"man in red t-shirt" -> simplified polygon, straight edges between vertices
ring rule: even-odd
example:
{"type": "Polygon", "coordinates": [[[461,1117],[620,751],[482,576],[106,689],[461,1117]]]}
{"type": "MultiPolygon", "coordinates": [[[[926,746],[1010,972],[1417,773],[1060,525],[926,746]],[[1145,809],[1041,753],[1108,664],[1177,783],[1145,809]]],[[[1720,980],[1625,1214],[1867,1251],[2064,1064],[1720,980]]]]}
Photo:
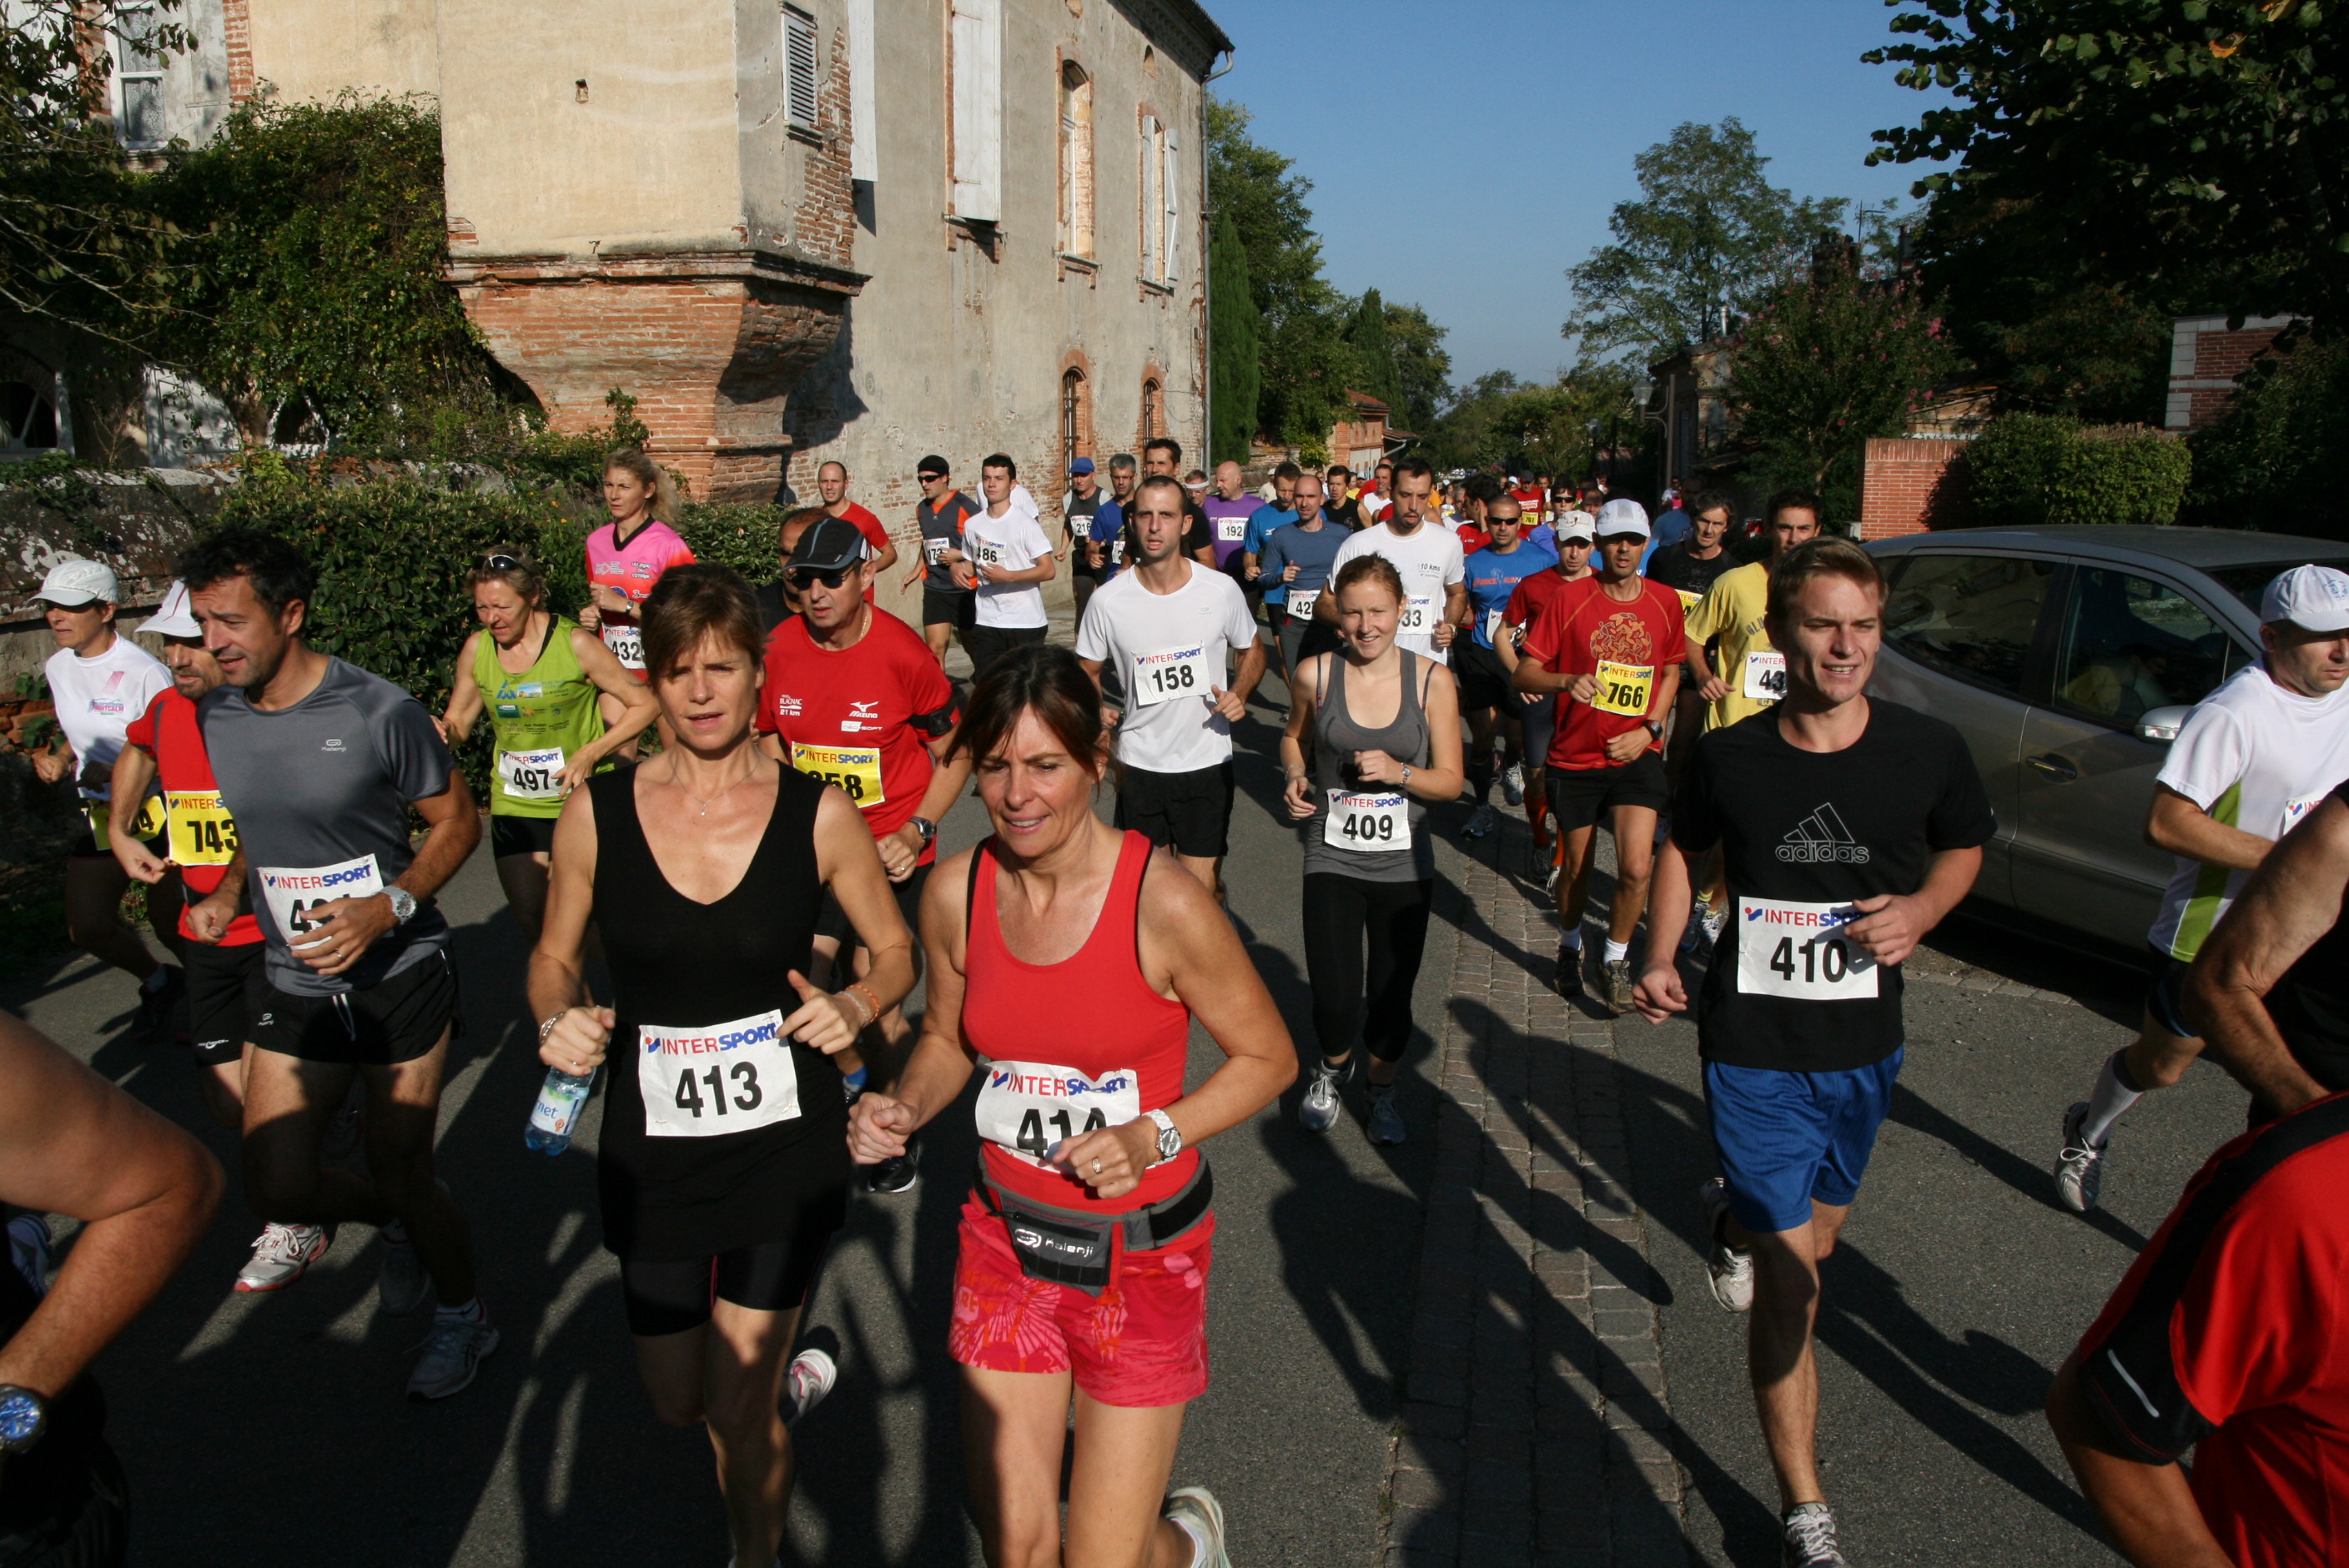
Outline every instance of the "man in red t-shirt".
{"type": "MultiPolygon", "coordinates": [[[[1530,630],[1566,588],[1593,576],[1589,561],[1596,542],[1588,521],[1577,520],[1559,525],[1556,531],[1560,553],[1556,566],[1526,577],[1516,588],[1503,613],[1507,634],[1495,639],[1495,651],[1514,682],[1523,644],[1530,630]]],[[[1526,772],[1524,804],[1532,835],[1532,873],[1544,878],[1545,892],[1554,891],[1561,865],[1549,827],[1546,770],[1548,753],[1555,737],[1557,696],[1524,695],[1520,720],[1526,772]]]]}
{"type": "Polygon", "coordinates": [[[1564,695],[1546,770],[1547,788],[1565,851],[1557,906],[1564,934],[1558,972],[1558,989],[1568,997],[1581,995],[1581,923],[1599,820],[1608,816],[1617,846],[1618,881],[1611,899],[1604,960],[1610,1006],[1619,1016],[1631,1010],[1634,982],[1627,948],[1646,901],[1657,817],[1670,799],[1662,766],[1664,719],[1672,710],[1685,640],[1684,616],[1676,593],[1638,573],[1649,534],[1644,511],[1635,502],[1618,500],[1602,508],[1595,526],[1602,568],[1585,584],[1568,586],[1528,631],[1514,678],[1520,692],[1564,695]]]}
{"type": "Polygon", "coordinates": [[[831,517],[844,519],[854,525],[866,541],[873,557],[864,597],[869,603],[873,598],[872,585],[897,561],[897,550],[884,523],[870,511],[846,498],[850,474],[842,462],[829,459],[819,468],[817,485],[823,512],[831,517]]]}
{"type": "MultiPolygon", "coordinates": [[[[786,565],[801,610],[770,634],[757,726],[769,756],[840,787],[858,805],[873,834],[909,929],[917,933],[921,894],[935,860],[937,825],[967,783],[972,762],[954,750],[959,707],[952,685],[917,631],[868,602],[875,567],[861,531],[843,519],[824,518],[806,530],[786,565]]],[[[869,1169],[867,1184],[878,1191],[903,1191],[914,1183],[918,1156],[869,1169]]],[[[874,1024],[894,1053],[910,1032],[901,1008],[892,1007],[874,1024]]],[[[865,1087],[864,1060],[854,1049],[835,1057],[847,1077],[851,1099],[865,1087]]],[[[828,911],[818,933],[836,944],[854,941],[854,933],[828,911]]],[[[854,954],[854,974],[865,974],[868,955],[859,947],[854,954]]]]}

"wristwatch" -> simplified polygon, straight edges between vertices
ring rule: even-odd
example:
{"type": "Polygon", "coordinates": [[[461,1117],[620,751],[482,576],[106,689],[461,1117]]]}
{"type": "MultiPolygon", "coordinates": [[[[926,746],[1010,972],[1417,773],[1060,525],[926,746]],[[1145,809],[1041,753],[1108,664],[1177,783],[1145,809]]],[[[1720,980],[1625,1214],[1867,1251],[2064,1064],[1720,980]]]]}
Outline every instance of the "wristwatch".
{"type": "Polygon", "coordinates": [[[918,816],[908,819],[908,825],[914,829],[926,844],[934,841],[937,830],[936,823],[927,819],[918,816]]]}
{"type": "Polygon", "coordinates": [[[1644,727],[1654,738],[1661,739],[1665,727],[1661,722],[1651,718],[1644,721],[1644,727]]]}
{"type": "Polygon", "coordinates": [[[47,1432],[48,1422],[47,1401],[34,1391],[16,1385],[0,1385],[0,1454],[20,1455],[34,1448],[47,1432]]]}
{"type": "Polygon", "coordinates": [[[1183,1135],[1169,1115],[1164,1109],[1152,1109],[1145,1114],[1158,1128],[1157,1138],[1158,1160],[1153,1163],[1164,1163],[1175,1158],[1183,1147],[1183,1135]]]}
{"type": "Polygon", "coordinates": [[[384,892],[394,916],[396,924],[404,924],[414,916],[418,909],[418,903],[413,894],[395,884],[385,889],[384,892]]]}

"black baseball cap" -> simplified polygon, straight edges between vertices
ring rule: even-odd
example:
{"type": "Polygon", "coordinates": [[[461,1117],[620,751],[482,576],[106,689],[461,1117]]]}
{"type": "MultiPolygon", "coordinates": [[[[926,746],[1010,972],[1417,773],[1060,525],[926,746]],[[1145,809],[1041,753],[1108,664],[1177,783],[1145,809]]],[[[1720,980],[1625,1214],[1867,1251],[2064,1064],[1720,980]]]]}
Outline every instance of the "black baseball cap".
{"type": "Polygon", "coordinates": [[[935,455],[929,455],[922,458],[917,464],[916,470],[918,476],[926,478],[943,477],[950,472],[950,466],[945,458],[935,455]]]}
{"type": "Polygon", "coordinates": [[[866,540],[855,524],[844,519],[825,517],[807,527],[788,562],[789,571],[834,572],[855,566],[866,558],[866,540]]]}

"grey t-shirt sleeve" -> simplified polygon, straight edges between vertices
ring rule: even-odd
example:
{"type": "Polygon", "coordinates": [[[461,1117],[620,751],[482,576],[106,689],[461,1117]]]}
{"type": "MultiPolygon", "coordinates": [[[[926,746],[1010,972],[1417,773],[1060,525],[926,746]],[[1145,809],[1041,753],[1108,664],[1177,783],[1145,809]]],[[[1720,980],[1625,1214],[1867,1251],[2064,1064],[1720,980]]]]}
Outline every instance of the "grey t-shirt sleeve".
{"type": "Polygon", "coordinates": [[[385,699],[384,711],[370,717],[369,731],[387,778],[394,784],[405,800],[414,802],[438,796],[446,789],[455,761],[422,704],[412,696],[371,687],[368,694],[385,699]]]}

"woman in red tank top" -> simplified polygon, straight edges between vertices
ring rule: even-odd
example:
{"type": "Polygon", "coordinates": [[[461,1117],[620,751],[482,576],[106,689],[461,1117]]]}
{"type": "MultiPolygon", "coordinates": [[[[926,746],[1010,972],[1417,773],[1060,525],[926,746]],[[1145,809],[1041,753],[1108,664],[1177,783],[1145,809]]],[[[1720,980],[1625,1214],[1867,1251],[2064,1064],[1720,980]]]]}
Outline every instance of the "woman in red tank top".
{"type": "Polygon", "coordinates": [[[964,1396],[984,1418],[965,1420],[972,1501],[990,1563],[1137,1563],[1154,1568],[1226,1568],[1220,1507],[1202,1487],[1166,1491],[1186,1403],[1206,1389],[1205,1290],[1214,1227],[1209,1170],[1194,1145],[1258,1113],[1294,1080],[1297,1058],[1286,1027],[1226,914],[1199,883],[1141,837],[1103,824],[1092,800],[1107,763],[1097,689],[1068,649],[1037,645],[1005,655],[974,689],[961,729],[995,832],[981,847],[942,862],[923,898],[922,923],[929,965],[924,1032],[892,1096],[867,1092],[852,1112],[851,1151],[867,1165],[902,1153],[914,1130],[957,1100],[977,1066],[983,1171],[962,1212],[950,1352],[964,1367],[964,1396]],[[1214,1073],[1185,1093],[1189,1026],[1195,1016],[1226,1056],[1214,1073]],[[1063,1446],[1073,1402],[1077,1447],[1064,1527],[1060,1508],[1063,1446]]]}

